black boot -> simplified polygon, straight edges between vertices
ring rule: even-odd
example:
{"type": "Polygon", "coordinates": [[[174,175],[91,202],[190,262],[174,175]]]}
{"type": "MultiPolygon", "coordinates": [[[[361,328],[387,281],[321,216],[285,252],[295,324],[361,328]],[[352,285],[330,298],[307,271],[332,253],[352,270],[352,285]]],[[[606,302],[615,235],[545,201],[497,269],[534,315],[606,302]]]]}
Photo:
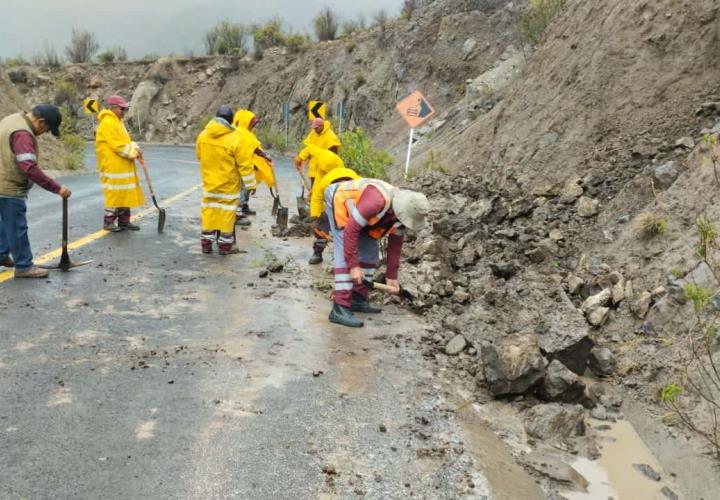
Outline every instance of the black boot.
{"type": "Polygon", "coordinates": [[[370,304],[370,302],[361,295],[353,291],[351,301],[351,311],[355,312],[368,313],[372,314],[381,313],[383,310],[370,304]]]}
{"type": "Polygon", "coordinates": [[[244,204],[241,210],[243,215],[256,215],[256,211],[251,209],[248,204],[244,204]]]}
{"type": "Polygon", "coordinates": [[[310,265],[314,265],[319,264],[323,262],[323,257],[321,252],[319,252],[315,251],[311,257],[308,262],[310,265]]]}
{"type": "Polygon", "coordinates": [[[350,309],[347,308],[338,304],[333,304],[333,307],[329,316],[329,321],[335,323],[349,327],[355,327],[355,328],[364,326],[364,323],[353,315],[350,309]]]}

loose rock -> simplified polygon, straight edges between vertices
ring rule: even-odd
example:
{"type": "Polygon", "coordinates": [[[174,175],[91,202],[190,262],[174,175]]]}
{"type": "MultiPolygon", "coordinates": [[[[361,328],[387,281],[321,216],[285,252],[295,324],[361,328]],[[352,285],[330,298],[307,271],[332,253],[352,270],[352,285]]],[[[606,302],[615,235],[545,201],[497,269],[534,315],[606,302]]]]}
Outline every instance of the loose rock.
{"type": "Polygon", "coordinates": [[[585,385],[576,374],[571,371],[557,360],[553,360],[547,368],[542,387],[540,391],[543,397],[551,401],[557,401],[571,403],[578,402],[583,396],[585,389],[585,385]]]}
{"type": "Polygon", "coordinates": [[[464,350],[467,345],[466,340],[463,335],[457,335],[445,346],[445,353],[449,355],[453,356],[457,355],[464,350]]]}
{"type": "Polygon", "coordinates": [[[648,478],[653,481],[659,482],[662,478],[660,474],[655,471],[650,465],[646,464],[633,464],[634,468],[643,474],[648,478]]]}
{"type": "Polygon", "coordinates": [[[580,436],[585,434],[584,411],[583,407],[579,405],[571,406],[554,403],[533,406],[527,414],[526,417],[525,429],[529,436],[539,439],[566,438],[573,436],[580,436]]]}
{"type": "Polygon", "coordinates": [[[617,362],[614,355],[610,349],[603,347],[595,347],[591,350],[588,364],[593,373],[599,376],[611,376],[617,369],[617,362]]]}
{"type": "Polygon", "coordinates": [[[599,201],[582,195],[578,201],[577,206],[577,212],[580,217],[584,217],[586,218],[595,216],[599,211],[599,201]]]}
{"type": "Polygon", "coordinates": [[[536,384],[544,377],[547,362],[541,353],[536,335],[528,334],[528,335],[504,337],[494,344],[483,345],[481,349],[481,355],[485,379],[491,392],[496,396],[523,393],[536,384]]]}

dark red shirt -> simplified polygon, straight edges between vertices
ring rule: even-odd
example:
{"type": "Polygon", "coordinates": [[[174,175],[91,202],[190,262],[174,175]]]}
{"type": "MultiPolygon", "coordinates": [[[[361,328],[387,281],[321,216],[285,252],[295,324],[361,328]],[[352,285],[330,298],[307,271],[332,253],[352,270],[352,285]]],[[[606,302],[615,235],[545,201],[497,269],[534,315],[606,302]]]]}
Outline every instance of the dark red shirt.
{"type": "MultiPolygon", "coordinates": [[[[399,222],[391,208],[375,225],[363,227],[351,216],[344,230],[344,255],[348,268],[359,267],[358,252],[358,243],[361,232],[370,228],[384,228],[389,230],[399,222]]],[[[356,208],[361,216],[367,221],[379,215],[385,207],[385,198],[379,190],[372,186],[368,186],[357,201],[356,208]]],[[[404,238],[402,234],[390,234],[388,238],[387,257],[387,270],[386,275],[387,279],[397,279],[402,247],[404,238]]]]}
{"type": "Polygon", "coordinates": [[[11,149],[16,156],[18,166],[28,177],[34,183],[49,191],[57,194],[61,190],[61,185],[44,173],[37,163],[37,153],[35,140],[31,134],[24,130],[20,130],[13,133],[10,138],[11,149]]]}

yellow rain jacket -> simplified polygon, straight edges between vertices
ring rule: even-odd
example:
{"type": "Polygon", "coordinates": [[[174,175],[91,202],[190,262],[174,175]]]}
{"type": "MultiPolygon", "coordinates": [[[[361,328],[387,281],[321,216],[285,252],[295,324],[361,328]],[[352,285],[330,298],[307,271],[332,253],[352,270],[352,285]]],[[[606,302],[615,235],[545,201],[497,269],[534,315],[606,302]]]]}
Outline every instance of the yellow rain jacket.
{"type": "MultiPolygon", "coordinates": [[[[319,135],[313,128],[303,142],[305,146],[316,146],[326,150],[328,150],[332,147],[337,146],[339,154],[340,151],[341,143],[339,139],[332,129],[330,120],[325,120],[323,132],[319,135]]],[[[314,157],[311,157],[308,172],[308,176],[311,178],[321,178],[322,176],[316,170],[316,161],[314,157]]]]}
{"type": "Polygon", "coordinates": [[[135,160],[139,152],[139,146],[132,141],[123,123],[112,111],[105,109],[98,114],[99,123],[96,134],[96,149],[97,165],[101,184],[104,194],[106,208],[114,208],[127,207],[132,208],[141,206],[145,204],[145,199],[136,170],[135,160]]]}
{"type": "Polygon", "coordinates": [[[299,153],[298,157],[303,161],[310,159],[312,164],[314,164],[314,171],[315,175],[308,175],[312,178],[321,179],[331,171],[337,168],[345,168],[345,165],[342,159],[336,154],[329,150],[313,145],[309,145],[299,153]]]}
{"type": "Polygon", "coordinates": [[[254,147],[247,134],[236,133],[236,129],[223,120],[212,119],[196,139],[196,154],[200,163],[201,175],[203,183],[203,193],[201,207],[201,222],[203,231],[219,230],[224,233],[233,233],[236,216],[236,209],[239,204],[241,187],[243,180],[248,190],[256,189],[255,177],[252,162],[254,147]]]}
{"type": "Polygon", "coordinates": [[[348,179],[357,180],[361,178],[356,172],[348,168],[343,167],[334,169],[321,178],[320,181],[316,182],[313,188],[310,204],[310,217],[312,218],[321,216],[325,210],[324,190],[329,186],[340,179],[346,178],[348,179]]]}
{"type": "MultiPolygon", "coordinates": [[[[244,109],[239,109],[234,117],[233,124],[241,133],[245,132],[252,136],[247,140],[255,145],[253,151],[258,148],[262,149],[262,143],[258,140],[256,135],[250,128],[251,121],[255,118],[255,114],[248,110],[244,109]]],[[[271,188],[275,187],[275,182],[271,165],[266,159],[256,154],[253,154],[253,163],[257,183],[263,182],[271,188]]]]}

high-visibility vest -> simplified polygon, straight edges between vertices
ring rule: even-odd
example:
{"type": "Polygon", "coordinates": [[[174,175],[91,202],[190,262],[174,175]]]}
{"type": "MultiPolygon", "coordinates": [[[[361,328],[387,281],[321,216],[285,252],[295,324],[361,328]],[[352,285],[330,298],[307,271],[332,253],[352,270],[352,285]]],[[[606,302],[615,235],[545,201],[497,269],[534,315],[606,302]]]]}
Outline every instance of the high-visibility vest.
{"type": "Polygon", "coordinates": [[[351,217],[360,225],[368,228],[368,235],[374,239],[380,239],[386,234],[396,233],[399,223],[389,228],[375,227],[391,208],[392,200],[396,188],[389,183],[376,179],[361,179],[339,183],[333,198],[333,209],[336,227],[344,230],[351,217]],[[367,220],[358,212],[356,206],[365,189],[370,186],[376,188],[382,195],[385,201],[384,207],[380,213],[367,220]]]}

